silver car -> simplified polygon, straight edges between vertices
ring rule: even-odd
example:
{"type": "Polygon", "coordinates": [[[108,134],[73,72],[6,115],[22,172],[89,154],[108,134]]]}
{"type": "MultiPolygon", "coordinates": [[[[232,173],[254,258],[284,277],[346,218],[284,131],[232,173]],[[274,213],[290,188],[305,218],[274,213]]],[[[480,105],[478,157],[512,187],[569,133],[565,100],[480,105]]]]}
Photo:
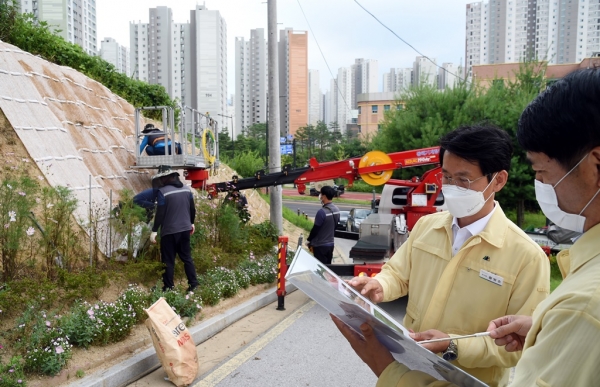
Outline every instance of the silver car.
{"type": "Polygon", "coordinates": [[[369,209],[354,208],[350,210],[347,221],[347,231],[352,232],[358,232],[361,224],[364,219],[373,211],[369,209]]]}

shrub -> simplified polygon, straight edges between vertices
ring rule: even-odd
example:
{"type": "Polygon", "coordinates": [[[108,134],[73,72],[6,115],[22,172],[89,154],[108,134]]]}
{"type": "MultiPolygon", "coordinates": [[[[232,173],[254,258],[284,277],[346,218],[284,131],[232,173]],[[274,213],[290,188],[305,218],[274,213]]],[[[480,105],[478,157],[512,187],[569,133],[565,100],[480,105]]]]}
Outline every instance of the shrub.
{"type": "MultiPolygon", "coordinates": [[[[7,364],[0,363],[0,387],[26,387],[27,383],[26,383],[22,359],[19,355],[11,358],[7,364]]],[[[2,349],[1,345],[0,349],[2,349]]]]}
{"type": "Polygon", "coordinates": [[[236,281],[240,288],[247,289],[250,285],[251,280],[249,274],[242,270],[235,270],[234,272],[236,277],[236,281]]]}
{"type": "Polygon", "coordinates": [[[210,276],[220,291],[222,297],[227,298],[234,296],[238,292],[240,287],[237,282],[237,278],[234,271],[223,267],[217,267],[219,268],[214,268],[208,271],[204,276],[210,276]]]}
{"type": "Polygon", "coordinates": [[[150,299],[149,295],[142,289],[132,284],[129,285],[129,286],[119,297],[117,304],[122,305],[123,307],[127,306],[127,308],[135,313],[136,323],[140,323],[145,320],[145,315],[144,308],[148,306],[150,299]]]}
{"type": "Polygon", "coordinates": [[[58,284],[65,290],[64,299],[72,301],[80,298],[85,299],[99,298],[102,290],[109,285],[108,275],[107,272],[98,272],[93,268],[88,267],[80,272],[71,273],[65,270],[61,269],[58,270],[58,284]]]}
{"type": "Polygon", "coordinates": [[[273,247],[277,244],[279,233],[275,226],[269,221],[265,221],[265,222],[255,225],[250,226],[249,231],[249,245],[252,246],[252,250],[259,256],[271,252],[273,247]]]}
{"type": "Polygon", "coordinates": [[[95,341],[99,334],[100,329],[95,320],[94,313],[90,304],[86,302],[79,301],[71,308],[69,313],[64,316],[60,319],[60,325],[61,327],[74,345],[87,348],[95,341]]]}
{"type": "Polygon", "coordinates": [[[65,367],[68,360],[71,356],[71,345],[68,338],[62,329],[57,327],[57,320],[49,315],[46,311],[38,309],[37,305],[30,304],[23,315],[17,321],[17,326],[13,333],[15,340],[15,347],[23,353],[24,365],[25,371],[49,375],[55,375],[59,373],[61,369],[65,367]]]}
{"type": "Polygon", "coordinates": [[[47,275],[48,278],[55,278],[55,272],[58,267],[69,271],[73,271],[79,262],[77,257],[86,256],[82,248],[81,237],[79,227],[73,220],[73,214],[77,207],[78,203],[71,190],[66,187],[59,187],[54,188],[48,187],[43,188],[41,192],[39,222],[44,231],[39,241],[40,251],[45,260],[47,275]]]}
{"type": "Polygon", "coordinates": [[[221,290],[220,285],[212,276],[203,275],[198,277],[199,286],[198,286],[197,290],[199,290],[202,299],[206,305],[212,306],[218,304],[220,300],[221,296],[221,290]]]}
{"type": "Polygon", "coordinates": [[[11,280],[17,276],[21,265],[19,261],[19,250],[23,250],[23,243],[27,237],[29,228],[33,230],[29,216],[35,204],[35,193],[37,190],[37,183],[27,177],[23,177],[19,179],[5,179],[0,186],[0,254],[3,280],[7,281],[11,280]]]}
{"type": "Polygon", "coordinates": [[[93,304],[83,301],[79,301],[71,308],[70,312],[60,319],[60,324],[73,344],[87,348],[92,344],[105,344],[118,341],[128,335],[135,324],[142,322],[145,315],[143,310],[149,301],[148,295],[140,288],[130,285],[130,287],[121,294],[115,303],[109,303],[101,302],[93,304]]]}
{"type": "Polygon", "coordinates": [[[277,268],[277,260],[273,257],[267,257],[261,260],[249,259],[241,264],[239,270],[245,272],[250,278],[250,283],[254,285],[266,283],[271,283],[275,281],[277,273],[276,266],[277,268]]]}
{"type": "Polygon", "coordinates": [[[175,289],[163,291],[156,285],[150,296],[152,303],[156,302],[160,297],[164,297],[166,301],[179,316],[193,318],[202,309],[203,301],[201,295],[197,292],[190,292],[184,293],[175,289]]]}
{"type": "Polygon", "coordinates": [[[23,300],[35,301],[40,308],[50,308],[57,300],[59,296],[56,288],[56,284],[44,278],[40,279],[34,278],[25,278],[0,284],[0,309],[3,315],[11,316],[23,312],[23,300]]]}

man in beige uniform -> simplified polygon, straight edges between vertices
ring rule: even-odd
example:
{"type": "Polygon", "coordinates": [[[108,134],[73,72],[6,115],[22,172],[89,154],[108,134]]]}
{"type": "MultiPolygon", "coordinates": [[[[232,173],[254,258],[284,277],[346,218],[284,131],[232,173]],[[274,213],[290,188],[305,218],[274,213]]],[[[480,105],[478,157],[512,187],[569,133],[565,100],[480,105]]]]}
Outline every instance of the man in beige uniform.
{"type": "MultiPolygon", "coordinates": [[[[439,177],[448,211],[427,215],[418,221],[407,240],[374,279],[367,277],[356,277],[349,283],[359,289],[374,302],[393,300],[408,294],[408,303],[404,323],[405,327],[419,333],[413,335],[416,341],[470,334],[486,330],[490,320],[508,314],[531,314],[539,302],[546,298],[549,292],[549,261],[539,246],[505,216],[494,196],[506,184],[512,153],[512,140],[504,130],[488,126],[470,126],[457,129],[441,138],[442,171],[439,177]]],[[[423,345],[490,386],[507,386],[510,368],[516,365],[520,353],[510,353],[497,346],[490,337],[476,337],[468,339],[445,341],[423,345]]]]}
{"type": "MultiPolygon", "coordinates": [[[[520,145],[525,149],[536,175],[536,198],[546,216],[560,227],[584,233],[569,251],[561,252],[557,258],[564,280],[551,295],[537,307],[532,317],[511,315],[492,320],[488,328],[497,344],[509,351],[522,351],[522,356],[517,365],[512,386],[595,386],[600,382],[600,289],[600,68],[575,71],[550,87],[533,101],[522,114],[517,135],[520,145]]],[[[371,368],[379,378],[377,386],[448,386],[447,382],[437,381],[430,376],[417,371],[412,371],[394,360],[390,353],[377,341],[369,324],[362,324],[363,338],[337,320],[336,324],[358,354],[371,368]]]]}

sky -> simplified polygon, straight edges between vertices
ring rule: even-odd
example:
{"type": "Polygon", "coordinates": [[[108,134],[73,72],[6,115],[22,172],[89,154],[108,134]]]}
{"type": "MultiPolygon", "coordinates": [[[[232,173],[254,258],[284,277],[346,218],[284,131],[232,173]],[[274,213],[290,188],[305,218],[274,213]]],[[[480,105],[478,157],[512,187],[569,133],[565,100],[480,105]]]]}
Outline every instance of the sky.
{"type": "MultiPolygon", "coordinates": [[[[395,36],[360,7],[359,3],[404,40],[426,56],[436,59],[438,66],[448,61],[457,65],[464,62],[465,42],[465,22],[466,4],[474,1],[459,0],[277,0],[278,23],[281,29],[291,27],[297,30],[305,30],[309,32],[308,53],[309,69],[319,70],[322,93],[329,89],[330,81],[337,73],[338,68],[351,66],[356,58],[374,59],[378,61],[380,89],[383,74],[392,68],[411,67],[418,53],[395,36]]],[[[228,95],[233,94],[235,89],[234,69],[235,57],[234,45],[235,37],[250,38],[250,29],[263,28],[267,31],[267,0],[208,0],[204,1],[178,0],[97,0],[97,28],[98,48],[103,37],[113,37],[119,44],[129,47],[129,21],[149,22],[149,8],[166,5],[172,9],[174,22],[179,23],[189,22],[190,11],[198,4],[204,4],[208,10],[219,10],[227,25],[228,95]]]]}

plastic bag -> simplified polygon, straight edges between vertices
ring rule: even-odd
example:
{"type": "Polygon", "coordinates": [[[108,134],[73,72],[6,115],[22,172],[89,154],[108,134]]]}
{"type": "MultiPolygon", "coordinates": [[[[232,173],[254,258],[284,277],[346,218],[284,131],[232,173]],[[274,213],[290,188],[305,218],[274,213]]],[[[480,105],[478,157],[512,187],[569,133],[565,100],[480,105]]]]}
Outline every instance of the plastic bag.
{"type": "Polygon", "coordinates": [[[171,381],[178,387],[187,386],[193,382],[197,375],[198,371],[198,361],[196,349],[193,339],[185,324],[169,305],[163,297],[162,297],[146,310],[149,317],[146,321],[145,324],[149,331],[156,351],[162,365],[171,381]]]}

